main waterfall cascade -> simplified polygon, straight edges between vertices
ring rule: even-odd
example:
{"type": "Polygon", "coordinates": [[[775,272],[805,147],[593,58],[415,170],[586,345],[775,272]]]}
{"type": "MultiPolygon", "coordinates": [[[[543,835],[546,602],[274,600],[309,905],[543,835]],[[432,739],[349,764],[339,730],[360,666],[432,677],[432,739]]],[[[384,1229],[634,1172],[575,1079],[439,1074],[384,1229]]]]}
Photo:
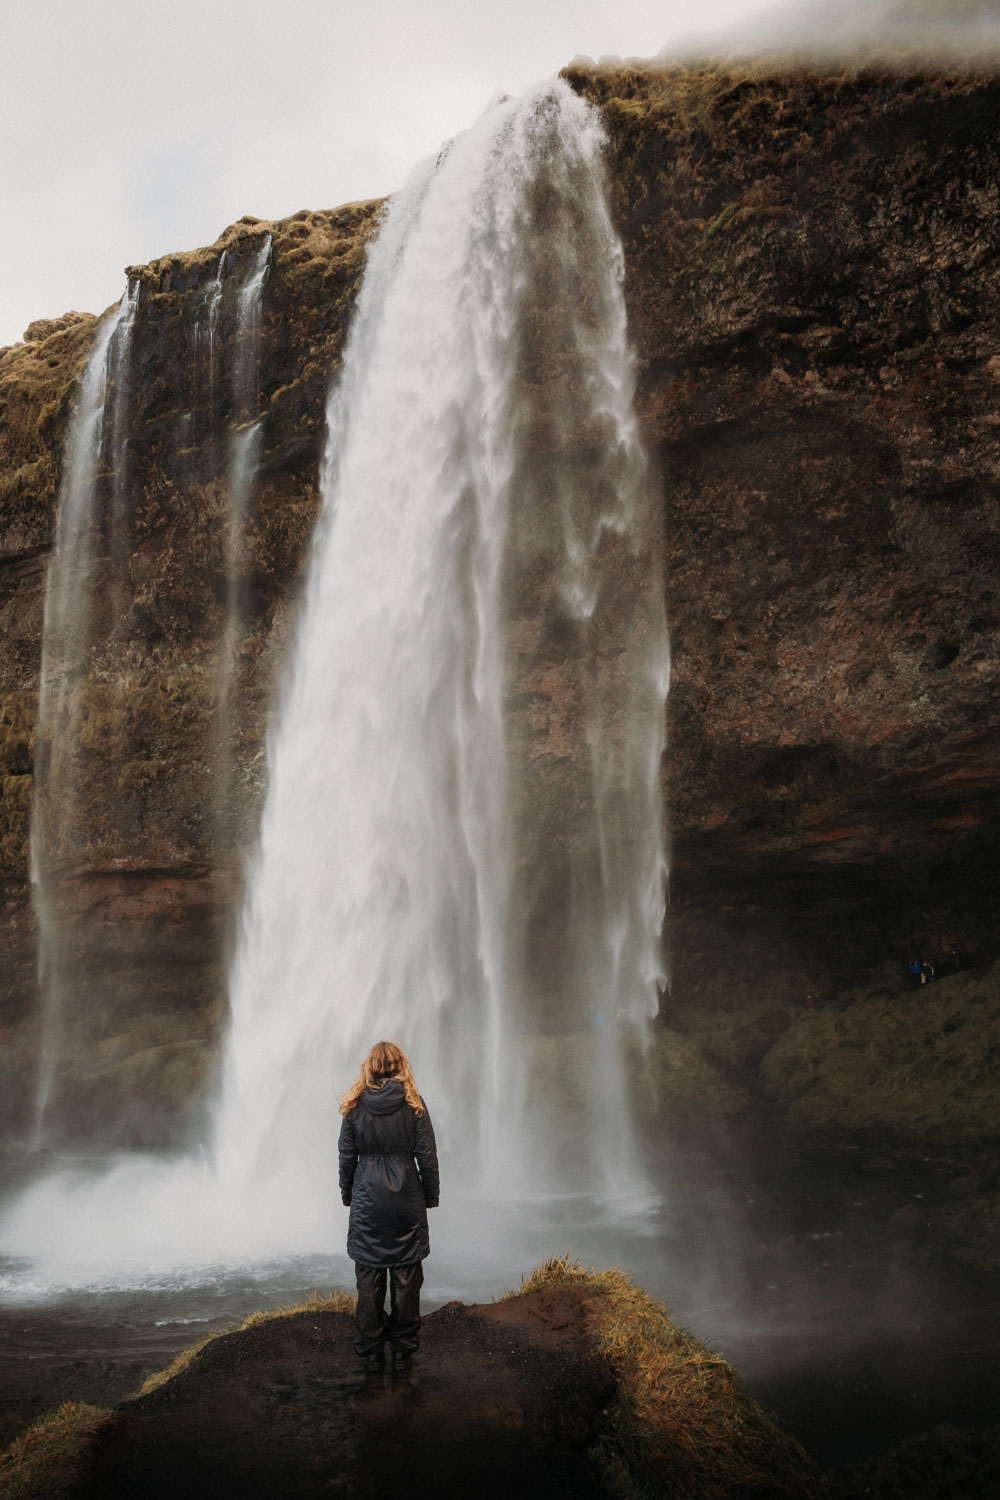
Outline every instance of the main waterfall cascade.
{"type": "Polygon", "coordinates": [[[446,1202],[461,1203],[467,1243],[483,1251],[490,1218],[470,1219],[474,1199],[504,1206],[510,1231],[517,1203],[575,1193],[621,1201],[645,1190],[631,1124],[626,1052],[637,1058],[657,1001],[665,878],[660,784],[668,658],[656,499],[637,427],[622,289],[624,259],[605,204],[601,128],[595,111],[559,82],[502,102],[420,169],[392,202],[370,257],[340,382],[330,398],[321,520],[277,729],[269,748],[270,784],[230,981],[231,1020],[211,1141],[196,1159],[126,1158],[97,1178],[54,1176],[23,1195],[5,1229],[5,1249],[40,1256],[60,1215],[73,1214],[75,1248],[83,1259],[186,1264],[338,1249],[342,1234],[334,1185],[337,1101],[373,1040],[393,1036],[409,1053],[438,1130],[446,1202]]]}
{"type": "MultiPolygon", "coordinates": [[[[386,1034],[405,1046],[431,1103],[452,1173],[515,1197],[527,1184],[598,1188],[635,1183],[615,1026],[638,1033],[655,1011],[663,879],[658,810],[665,658],[662,587],[653,567],[649,483],[634,417],[621,288],[621,254],[605,208],[598,120],[567,88],[555,87],[496,107],[397,196],[370,259],[341,384],[331,400],[321,528],[271,765],[271,783],[231,986],[232,1019],[218,1118],[215,1156],[223,1179],[259,1187],[271,1175],[297,1178],[295,1193],[325,1174],[337,1123],[333,1091],[346,1087],[371,1041],[386,1034]],[[513,720],[509,702],[515,655],[546,657],[546,637],[556,634],[578,720],[540,736],[513,720]],[[531,952],[535,940],[556,945],[561,973],[531,952]],[[584,1096],[579,1112],[563,1094],[568,1081],[584,1096]],[[554,1076],[532,1077],[536,1049],[554,1076]],[[561,1036],[532,1036],[547,1015],[561,1036]]],[[[535,713],[570,713],[539,695],[535,713]]]]}

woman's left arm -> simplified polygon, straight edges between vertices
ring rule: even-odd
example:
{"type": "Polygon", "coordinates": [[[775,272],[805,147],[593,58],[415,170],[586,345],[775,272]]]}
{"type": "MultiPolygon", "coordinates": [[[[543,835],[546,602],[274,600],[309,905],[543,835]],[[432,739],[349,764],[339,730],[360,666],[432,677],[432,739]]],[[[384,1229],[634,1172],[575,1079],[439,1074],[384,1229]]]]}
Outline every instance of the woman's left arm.
{"type": "Polygon", "coordinates": [[[415,1130],[415,1139],[414,1152],[424,1191],[426,1206],[431,1208],[439,1205],[439,1172],[435,1136],[429,1114],[424,1106],[423,1112],[414,1116],[415,1130]]]}
{"type": "Polygon", "coordinates": [[[356,1139],[353,1124],[348,1116],[343,1118],[339,1140],[339,1184],[343,1203],[348,1206],[351,1202],[354,1176],[358,1158],[356,1139]]]}

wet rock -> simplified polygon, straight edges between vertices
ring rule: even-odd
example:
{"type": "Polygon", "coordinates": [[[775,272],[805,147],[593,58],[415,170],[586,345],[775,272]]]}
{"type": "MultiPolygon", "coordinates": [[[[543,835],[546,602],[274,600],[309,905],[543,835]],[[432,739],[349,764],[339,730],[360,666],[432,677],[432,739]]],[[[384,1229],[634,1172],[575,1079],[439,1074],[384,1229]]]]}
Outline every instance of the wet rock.
{"type": "Polygon", "coordinates": [[[800,1015],[764,1057],[761,1073],[765,1089],[796,1127],[811,1131],[978,1148],[988,1141],[1000,1141],[1000,1100],[996,1087],[996,1069],[1000,1051],[1000,964],[981,979],[962,974],[890,996],[867,993],[842,995],[840,1007],[800,1015]]]}
{"type": "Polygon", "coordinates": [[[558,1286],[530,1289],[514,1298],[472,1307],[452,1302],[426,1317],[412,1372],[361,1377],[351,1350],[352,1320],[348,1312],[310,1311],[267,1320],[212,1341],[164,1384],[120,1405],[92,1443],[79,1495],[98,1500],[141,1493],[149,1500],[170,1496],[309,1497],[329,1491],[359,1499],[398,1491],[428,1500],[468,1497],[609,1497],[630,1490],[639,1476],[658,1493],[672,1493],[677,1475],[686,1494],[708,1500],[742,1494],[816,1500],[822,1489],[809,1457],[743,1392],[726,1362],[671,1325],[663,1308],[637,1292],[634,1320],[623,1309],[622,1332],[635,1357],[616,1349],[603,1353],[596,1299],[589,1292],[558,1286]],[[704,1431],[713,1439],[701,1445],[690,1434],[704,1431]]]}
{"type": "Polygon", "coordinates": [[[709,1119],[729,1119],[737,1117],[748,1108],[751,1098],[749,1091],[716,1065],[703,1042],[662,1027],[654,1034],[649,1057],[649,1066],[659,1110],[676,1125],[696,1127],[709,1119]]]}
{"type": "Polygon", "coordinates": [[[810,990],[823,975],[837,989],[892,945],[924,940],[938,924],[996,952],[984,894],[994,883],[999,769],[996,686],[1000,663],[995,577],[1000,518],[995,476],[1000,447],[993,360],[999,345],[996,77],[983,73],[906,76],[872,67],[829,77],[642,69],[569,69],[570,82],[602,105],[610,134],[612,194],[625,242],[629,317],[640,360],[640,403],[664,467],[666,576],[674,647],[666,794],[673,840],[672,923],[676,936],[675,988],[685,991],[718,973],[721,999],[730,951],[742,956],[741,993],[763,994],[777,969],[805,964],[810,990]],[[722,941],[690,963],[688,929],[704,919],[722,941]],[[762,929],[775,934],[760,963],[762,929]]]}

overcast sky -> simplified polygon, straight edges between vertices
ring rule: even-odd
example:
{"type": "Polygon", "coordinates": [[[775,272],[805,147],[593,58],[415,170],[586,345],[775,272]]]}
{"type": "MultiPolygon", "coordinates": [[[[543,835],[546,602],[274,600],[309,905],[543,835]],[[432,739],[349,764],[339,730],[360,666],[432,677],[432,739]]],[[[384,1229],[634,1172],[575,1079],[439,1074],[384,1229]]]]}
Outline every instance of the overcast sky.
{"type": "Polygon", "coordinates": [[[19,339],[28,321],[71,309],[101,311],[122,294],[125,265],[209,243],[244,212],[268,219],[383,194],[400,185],[412,165],[474,119],[498,91],[516,91],[556,71],[578,53],[652,56],[675,37],[719,26],[763,8],[767,0],[705,0],[696,8],[679,0],[373,0],[173,0],[161,7],[120,0],[0,0],[0,345],[19,339]]]}
{"type": "MultiPolygon", "coordinates": [[[[174,0],[159,6],[124,0],[0,0],[0,346],[17,340],[29,321],[69,310],[101,311],[121,296],[125,265],[213,242],[226,226],[247,212],[266,219],[388,193],[402,183],[411,166],[476,117],[498,91],[514,92],[557,71],[575,55],[651,56],[693,34],[769,35],[767,0],[513,0],[236,0],[174,0]]],[[[845,0],[868,18],[886,4],[928,10],[993,6],[997,0],[845,0]]],[[[845,3],[787,0],[777,14],[814,14],[825,28],[845,13],[845,3]]]]}

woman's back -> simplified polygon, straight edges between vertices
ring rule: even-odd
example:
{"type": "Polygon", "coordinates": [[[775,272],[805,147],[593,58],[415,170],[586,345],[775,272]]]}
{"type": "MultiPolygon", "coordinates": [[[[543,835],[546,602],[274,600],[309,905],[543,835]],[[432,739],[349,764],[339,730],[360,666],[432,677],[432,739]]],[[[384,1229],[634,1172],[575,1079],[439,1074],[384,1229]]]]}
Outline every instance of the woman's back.
{"type": "Polygon", "coordinates": [[[366,1265],[393,1265],[422,1260],[430,1253],[426,1209],[438,1200],[438,1172],[434,1136],[426,1108],[419,1114],[407,1101],[403,1082],[392,1078],[378,1087],[365,1088],[353,1110],[344,1118],[340,1141],[341,1189],[351,1208],[347,1249],[351,1260],[366,1265]]]}

